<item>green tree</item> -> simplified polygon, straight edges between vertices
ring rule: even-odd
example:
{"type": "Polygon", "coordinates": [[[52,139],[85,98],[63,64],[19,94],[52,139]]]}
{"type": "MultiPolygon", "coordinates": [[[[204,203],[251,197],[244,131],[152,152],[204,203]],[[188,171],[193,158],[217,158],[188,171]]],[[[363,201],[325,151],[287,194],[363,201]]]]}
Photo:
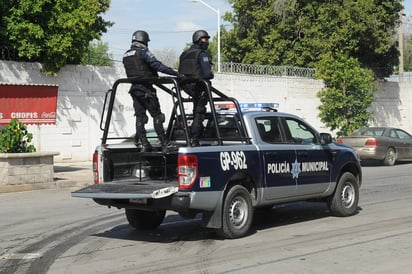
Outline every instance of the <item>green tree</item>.
{"type": "Polygon", "coordinates": [[[412,71],[412,34],[409,34],[405,36],[404,49],[404,70],[407,71],[412,71]]]}
{"type": "Polygon", "coordinates": [[[62,0],[58,1],[50,0],[39,0],[35,1],[29,0],[3,0],[3,4],[0,7],[0,14],[2,15],[0,23],[0,46],[4,45],[12,48],[17,52],[19,60],[24,61],[34,61],[43,63],[43,69],[46,74],[55,74],[66,64],[79,64],[83,55],[87,52],[90,41],[101,38],[102,33],[106,32],[108,27],[113,23],[104,20],[100,15],[108,10],[110,4],[110,0],[62,0]]]}
{"type": "Polygon", "coordinates": [[[383,77],[391,74],[394,66],[398,63],[398,52],[393,38],[399,18],[399,12],[402,6],[400,0],[365,0],[361,1],[355,0],[332,1],[326,0],[298,1],[294,0],[228,0],[233,6],[233,13],[226,13],[224,19],[231,22],[234,27],[223,36],[223,52],[228,59],[234,62],[270,65],[282,65],[315,67],[324,53],[342,52],[359,60],[363,66],[372,69],[377,77],[383,77]]]}
{"type": "Polygon", "coordinates": [[[318,95],[323,105],[320,106],[320,119],[333,130],[337,129],[339,134],[346,134],[366,124],[370,116],[368,109],[373,99],[374,79],[389,76],[397,65],[399,55],[394,37],[399,21],[399,12],[402,7],[402,0],[343,0],[339,1],[321,0],[228,0],[233,6],[233,13],[225,13],[225,19],[233,24],[233,28],[223,35],[223,52],[228,59],[235,62],[268,65],[276,65],[299,66],[317,68],[317,76],[325,81],[326,87],[318,95]]]}
{"type": "Polygon", "coordinates": [[[100,41],[94,41],[89,43],[89,46],[87,50],[83,55],[81,59],[81,64],[89,65],[102,66],[113,66],[114,62],[112,56],[108,54],[108,44],[100,41]]]}
{"type": "Polygon", "coordinates": [[[323,55],[322,59],[318,64],[316,72],[318,78],[323,78],[326,87],[320,91],[317,96],[319,97],[322,104],[319,108],[320,112],[319,116],[324,123],[333,130],[337,129],[338,136],[350,134],[356,129],[367,125],[372,114],[368,109],[373,100],[373,96],[376,89],[374,82],[374,75],[371,70],[362,68],[360,62],[355,58],[339,53],[335,57],[329,54],[323,55]]]}

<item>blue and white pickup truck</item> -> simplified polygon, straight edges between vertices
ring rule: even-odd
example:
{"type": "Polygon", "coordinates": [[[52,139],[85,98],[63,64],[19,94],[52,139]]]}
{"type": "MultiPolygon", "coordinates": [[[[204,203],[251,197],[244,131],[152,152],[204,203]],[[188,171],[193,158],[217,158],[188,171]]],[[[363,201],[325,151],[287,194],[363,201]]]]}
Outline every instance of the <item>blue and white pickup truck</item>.
{"type": "Polygon", "coordinates": [[[170,76],[156,79],[119,79],[107,93],[104,112],[105,122],[100,124],[103,134],[102,142],[93,158],[95,184],[73,192],[74,197],[92,198],[97,204],[124,209],[129,224],[137,229],[154,229],[162,223],[167,209],[175,211],[185,218],[194,218],[198,213],[202,213],[202,224],[206,227],[215,229],[223,238],[238,238],[248,234],[256,208],[269,208],[276,204],[308,200],[319,200],[327,203],[332,214],[338,216],[350,216],[357,212],[362,175],[359,159],[352,148],[333,142],[330,134],[318,132],[303,120],[294,115],[278,112],[271,108],[263,108],[258,111],[242,109],[236,99],[226,96],[204,81],[209,100],[208,107],[209,111],[204,120],[205,129],[203,138],[197,147],[190,147],[190,131],[191,115],[185,113],[185,104],[191,104],[191,98],[183,97],[178,81],[170,76]],[[155,151],[142,153],[132,142],[109,143],[108,135],[116,90],[119,84],[148,81],[171,95],[175,104],[168,123],[167,134],[175,143],[178,149],[173,152],[163,153],[159,145],[154,145],[155,151]],[[218,106],[233,106],[233,111],[218,109],[218,106]]]}

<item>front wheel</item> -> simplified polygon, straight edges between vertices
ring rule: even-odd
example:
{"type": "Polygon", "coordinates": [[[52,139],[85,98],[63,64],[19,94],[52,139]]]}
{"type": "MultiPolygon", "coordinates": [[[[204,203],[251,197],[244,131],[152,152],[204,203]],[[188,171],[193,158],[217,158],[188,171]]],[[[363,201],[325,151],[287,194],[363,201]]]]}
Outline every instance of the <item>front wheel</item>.
{"type": "Polygon", "coordinates": [[[240,185],[234,185],[228,192],[224,201],[222,216],[222,227],[218,232],[222,237],[231,239],[245,236],[248,232],[251,226],[253,218],[253,212],[252,201],[249,193],[246,188],[240,185]]]}
{"type": "Polygon", "coordinates": [[[346,172],[340,178],[337,185],[335,192],[328,200],[328,205],[331,211],[334,215],[343,217],[353,215],[356,211],[358,206],[359,196],[359,187],[358,182],[356,178],[352,173],[346,172]]]}
{"type": "Polygon", "coordinates": [[[154,229],[156,228],[162,223],[165,216],[166,211],[164,210],[148,211],[132,209],[125,209],[125,213],[128,221],[130,225],[137,229],[146,230],[154,229]]]}

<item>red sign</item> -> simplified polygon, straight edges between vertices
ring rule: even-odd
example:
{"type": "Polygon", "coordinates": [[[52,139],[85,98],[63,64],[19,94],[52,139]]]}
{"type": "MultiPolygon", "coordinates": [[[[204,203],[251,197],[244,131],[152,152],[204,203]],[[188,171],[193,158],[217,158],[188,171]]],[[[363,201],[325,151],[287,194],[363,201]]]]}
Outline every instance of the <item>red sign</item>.
{"type": "Polygon", "coordinates": [[[58,86],[54,85],[9,84],[8,84],[0,83],[0,125],[5,125],[10,123],[11,119],[16,118],[24,124],[56,124],[56,119],[57,97],[58,86]]]}

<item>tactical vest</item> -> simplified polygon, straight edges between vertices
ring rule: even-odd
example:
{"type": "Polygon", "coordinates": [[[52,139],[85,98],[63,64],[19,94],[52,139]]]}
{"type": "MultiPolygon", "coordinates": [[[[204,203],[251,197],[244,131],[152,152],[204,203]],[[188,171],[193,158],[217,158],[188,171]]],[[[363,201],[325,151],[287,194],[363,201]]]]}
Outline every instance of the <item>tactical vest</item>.
{"type": "Polygon", "coordinates": [[[181,54],[180,56],[179,69],[178,68],[179,74],[184,74],[186,78],[191,79],[203,79],[203,72],[201,66],[199,62],[199,54],[205,51],[198,49],[189,49],[181,54]]]}
{"type": "Polygon", "coordinates": [[[140,54],[142,49],[136,48],[132,48],[125,53],[123,57],[123,62],[126,72],[127,77],[136,77],[149,78],[156,77],[157,73],[153,72],[149,66],[144,62],[141,59],[140,54]]]}

